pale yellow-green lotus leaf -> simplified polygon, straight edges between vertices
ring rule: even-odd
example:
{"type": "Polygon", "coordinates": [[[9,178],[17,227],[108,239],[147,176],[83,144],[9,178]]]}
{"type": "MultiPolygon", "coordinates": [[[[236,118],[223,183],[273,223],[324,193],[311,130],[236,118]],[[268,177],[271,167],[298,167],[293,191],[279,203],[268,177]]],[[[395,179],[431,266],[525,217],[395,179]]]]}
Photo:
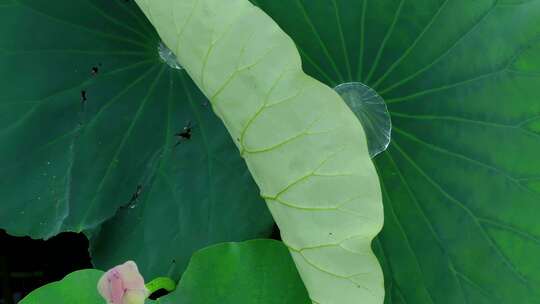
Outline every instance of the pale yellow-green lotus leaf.
{"type": "Polygon", "coordinates": [[[368,153],[367,143],[361,124],[340,97],[330,88],[305,74],[301,67],[301,60],[294,43],[269,16],[246,0],[136,0],[160,34],[164,42],[177,56],[179,61],[211,102],[213,110],[223,121],[246,162],[281,231],[284,243],[288,246],[313,302],[323,304],[382,304],[384,297],[383,274],[370,246],[372,240],[382,227],[383,221],[382,199],[377,175],[368,153]]]}

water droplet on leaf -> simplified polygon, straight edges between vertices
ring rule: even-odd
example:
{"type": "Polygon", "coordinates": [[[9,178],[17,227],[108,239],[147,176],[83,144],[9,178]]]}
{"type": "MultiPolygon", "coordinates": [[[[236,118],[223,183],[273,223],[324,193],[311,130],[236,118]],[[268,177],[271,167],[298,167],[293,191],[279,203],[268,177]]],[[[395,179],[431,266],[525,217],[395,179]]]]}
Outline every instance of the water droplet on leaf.
{"type": "Polygon", "coordinates": [[[172,68],[174,69],[183,70],[182,66],[178,63],[176,55],[162,42],[160,42],[158,46],[158,51],[159,55],[163,62],[164,62],[172,68]]]}
{"type": "Polygon", "coordinates": [[[351,82],[338,85],[334,89],[343,99],[355,114],[358,118],[362,125],[366,134],[370,156],[373,158],[380,153],[386,150],[391,140],[391,118],[383,98],[378,95],[376,91],[365,85],[359,82],[351,82]]]}

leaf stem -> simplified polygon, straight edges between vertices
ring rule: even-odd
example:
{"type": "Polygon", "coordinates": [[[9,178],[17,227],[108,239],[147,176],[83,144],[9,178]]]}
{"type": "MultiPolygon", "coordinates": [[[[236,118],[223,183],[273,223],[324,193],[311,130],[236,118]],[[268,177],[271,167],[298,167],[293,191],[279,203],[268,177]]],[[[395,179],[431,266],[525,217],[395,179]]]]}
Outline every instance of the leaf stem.
{"type": "Polygon", "coordinates": [[[167,291],[167,292],[171,292],[175,290],[176,288],[176,282],[171,279],[172,278],[164,277],[159,277],[149,282],[145,285],[149,292],[151,294],[161,289],[163,289],[167,291]]]}

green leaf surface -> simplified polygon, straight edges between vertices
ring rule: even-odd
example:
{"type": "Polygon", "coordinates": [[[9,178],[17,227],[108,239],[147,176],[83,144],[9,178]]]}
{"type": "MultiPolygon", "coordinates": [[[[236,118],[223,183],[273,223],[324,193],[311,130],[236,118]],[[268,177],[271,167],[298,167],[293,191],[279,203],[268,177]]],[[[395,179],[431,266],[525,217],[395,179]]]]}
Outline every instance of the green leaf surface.
{"type": "Polygon", "coordinates": [[[33,291],[18,303],[21,304],[71,304],[75,303],[84,304],[102,304],[106,302],[98,292],[97,287],[97,282],[103,274],[102,271],[91,269],[87,269],[74,272],[68,275],[60,281],[48,284],[33,291]]]}
{"type": "Polygon", "coordinates": [[[46,1],[18,0],[0,2],[0,75],[2,79],[0,98],[0,227],[15,235],[29,235],[36,238],[47,238],[62,231],[80,231],[92,229],[92,251],[95,265],[105,269],[128,260],[136,260],[144,277],[169,276],[178,278],[195,250],[217,242],[241,240],[267,235],[274,224],[245,166],[225,129],[206,104],[206,100],[183,70],[172,69],[161,61],[158,54],[159,37],[134,3],[120,0],[46,1]],[[183,131],[189,121],[192,128],[191,139],[180,141],[176,134],[183,131]],[[80,94],[85,91],[85,101],[80,94]]]}
{"type": "Polygon", "coordinates": [[[390,148],[375,160],[382,183],[385,207],[385,227],[374,247],[385,269],[387,303],[442,304],[484,303],[529,304],[540,303],[540,223],[537,218],[540,195],[540,89],[540,1],[532,0],[379,0],[375,1],[361,0],[290,1],[254,0],[292,37],[301,50],[305,71],[332,86],[345,82],[360,81],[375,89],[387,102],[394,128],[390,148]]]}
{"type": "Polygon", "coordinates": [[[195,253],[176,290],[167,296],[159,299],[156,303],[167,304],[305,304],[310,303],[309,298],[287,249],[281,242],[270,240],[255,240],[242,243],[229,243],[212,246],[195,253]]]}
{"type": "MultiPolygon", "coordinates": [[[[175,291],[155,301],[147,300],[146,303],[177,304],[218,304],[306,304],[310,302],[307,293],[286,247],[280,242],[273,240],[254,240],[241,243],[225,243],[208,247],[198,251],[193,256],[175,291]]],[[[73,272],[60,281],[48,284],[32,292],[19,303],[21,304],[104,304],[104,300],[97,291],[97,282],[104,272],[97,270],[90,269],[73,272]]]]}
{"type": "Polygon", "coordinates": [[[383,302],[384,294],[383,273],[371,249],[371,242],[381,229],[383,221],[382,198],[376,171],[369,155],[365,134],[358,119],[334,90],[302,72],[300,56],[293,42],[269,16],[246,0],[189,0],[183,1],[161,0],[137,0],[138,4],[197,84],[209,99],[215,113],[222,119],[248,166],[281,232],[282,239],[290,251],[313,302],[317,304],[352,304],[361,301],[366,304],[378,304],[383,302]]]}

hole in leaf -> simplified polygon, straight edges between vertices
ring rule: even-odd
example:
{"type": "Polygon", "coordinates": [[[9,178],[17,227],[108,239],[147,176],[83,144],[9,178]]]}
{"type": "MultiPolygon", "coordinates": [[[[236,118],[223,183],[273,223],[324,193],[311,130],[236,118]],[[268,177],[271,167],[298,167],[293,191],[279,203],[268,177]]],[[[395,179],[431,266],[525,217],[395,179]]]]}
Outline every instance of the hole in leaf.
{"type": "Polygon", "coordinates": [[[191,122],[188,122],[186,126],[179,132],[174,135],[178,138],[178,141],[176,145],[177,146],[183,142],[184,141],[190,140],[192,137],[192,131],[193,127],[191,122]]]}
{"type": "Polygon", "coordinates": [[[83,102],[83,103],[87,101],[87,92],[85,90],[81,90],[80,94],[81,96],[81,102],[83,102]]]}
{"type": "Polygon", "coordinates": [[[121,207],[122,208],[128,208],[132,209],[136,207],[136,204],[135,204],[138,200],[143,191],[143,187],[140,183],[139,185],[137,185],[136,191],[133,193],[131,198],[128,203],[121,207]]]}

